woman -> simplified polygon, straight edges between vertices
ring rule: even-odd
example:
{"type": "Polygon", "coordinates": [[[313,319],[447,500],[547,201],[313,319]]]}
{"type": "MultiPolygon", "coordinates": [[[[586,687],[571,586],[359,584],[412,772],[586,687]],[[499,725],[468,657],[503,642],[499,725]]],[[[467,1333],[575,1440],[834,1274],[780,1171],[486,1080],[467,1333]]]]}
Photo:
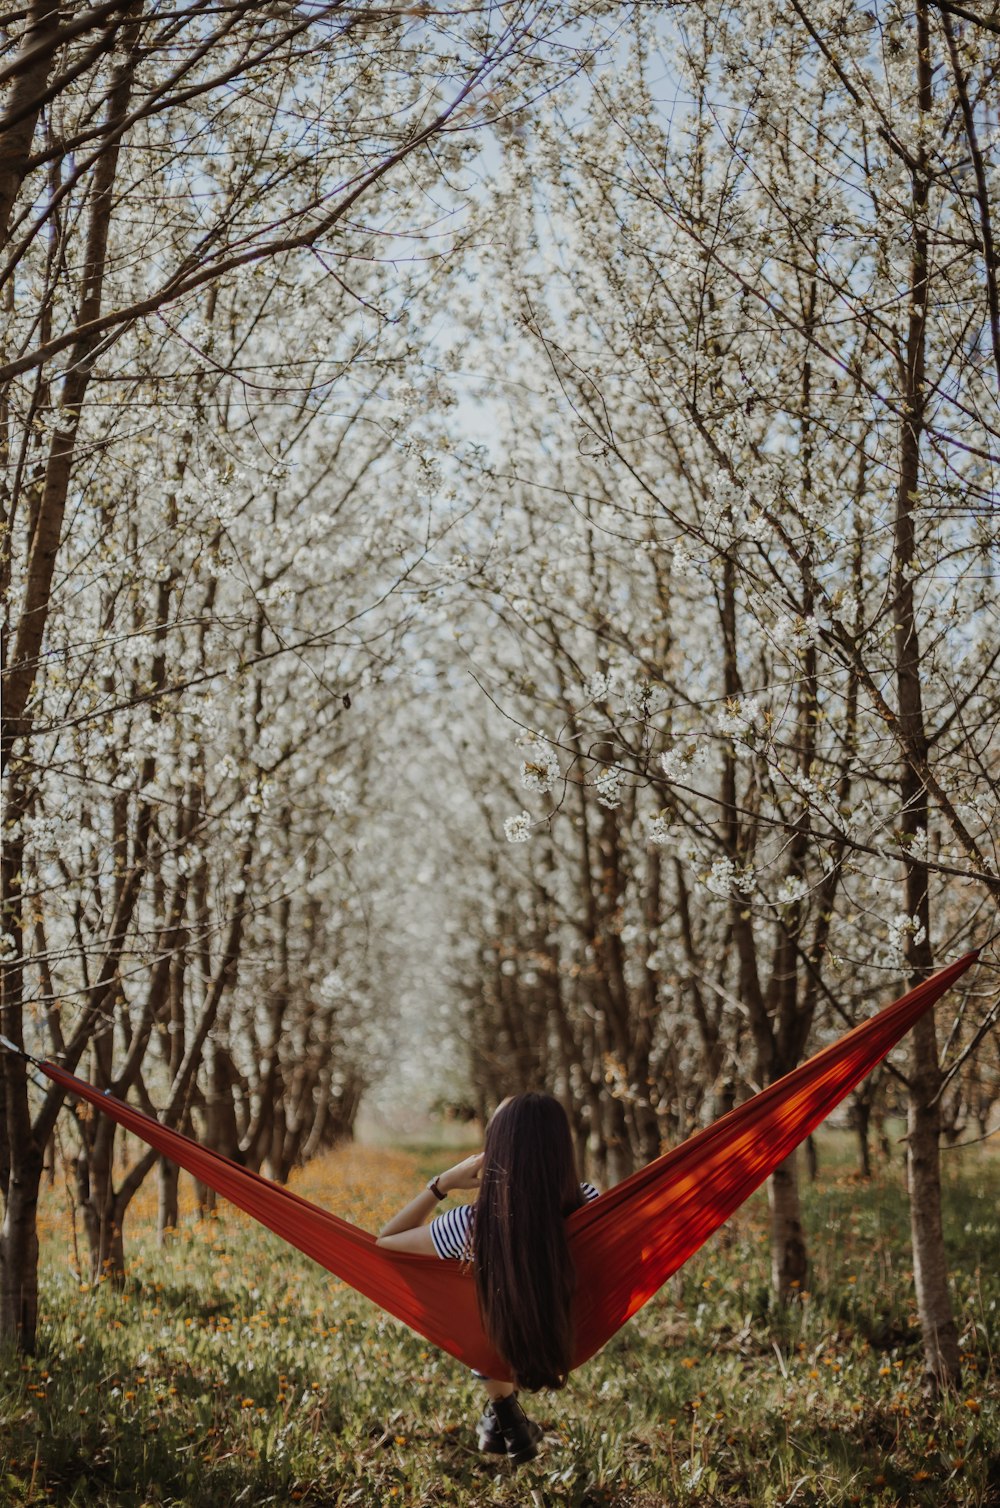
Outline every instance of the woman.
{"type": "Polygon", "coordinates": [[[513,1375],[511,1384],[481,1376],[491,1401],[478,1426],[479,1449],[504,1454],[516,1464],[535,1458],[543,1431],[526,1417],[517,1400],[517,1388],[563,1387],[571,1364],[574,1270],[564,1223],[566,1215],[597,1195],[596,1188],[579,1180],[570,1126],[561,1104],[549,1094],[527,1093],[505,1099],[487,1126],[484,1150],[440,1174],[381,1230],[377,1242],[382,1247],[472,1262],[484,1332],[513,1375]],[[478,1189],[475,1205],[457,1206],[425,1225],[427,1217],[453,1190],[478,1189]]]}

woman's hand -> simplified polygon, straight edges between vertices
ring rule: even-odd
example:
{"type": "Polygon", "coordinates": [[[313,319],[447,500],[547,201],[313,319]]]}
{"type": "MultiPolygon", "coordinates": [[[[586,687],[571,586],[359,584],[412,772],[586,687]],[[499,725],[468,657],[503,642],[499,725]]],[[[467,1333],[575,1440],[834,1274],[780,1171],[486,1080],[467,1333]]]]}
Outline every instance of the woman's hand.
{"type": "MultiPolygon", "coordinates": [[[[436,1255],[429,1228],[423,1224],[438,1202],[429,1185],[385,1225],[377,1238],[377,1244],[381,1247],[425,1255],[436,1255]]],[[[484,1157],[481,1152],[462,1161],[438,1176],[437,1183],[443,1195],[455,1190],[478,1188],[484,1157]]]]}
{"type": "Polygon", "coordinates": [[[481,1152],[469,1157],[439,1175],[437,1182],[440,1189],[446,1193],[454,1190],[478,1188],[485,1155],[481,1152]]]}

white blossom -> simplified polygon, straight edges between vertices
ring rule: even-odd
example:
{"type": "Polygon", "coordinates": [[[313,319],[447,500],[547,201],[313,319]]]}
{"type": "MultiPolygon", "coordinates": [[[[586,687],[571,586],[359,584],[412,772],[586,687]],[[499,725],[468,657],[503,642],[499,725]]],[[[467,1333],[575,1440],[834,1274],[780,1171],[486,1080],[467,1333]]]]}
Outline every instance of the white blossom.
{"type": "Polygon", "coordinates": [[[538,733],[528,733],[518,740],[519,745],[527,751],[527,757],[521,762],[520,773],[522,786],[526,789],[542,795],[550,791],[560,777],[560,765],[553,746],[538,733]]]}
{"type": "Polygon", "coordinates": [[[678,538],[674,543],[672,555],[673,571],[678,577],[689,579],[697,577],[698,573],[694,558],[683,538],[678,538]]]}
{"type": "Polygon", "coordinates": [[[689,745],[686,749],[676,746],[660,755],[660,761],[661,767],[668,781],[680,783],[686,780],[692,769],[694,753],[694,747],[689,745]]]}
{"type": "Polygon", "coordinates": [[[646,833],[648,841],[660,846],[666,845],[671,842],[675,835],[669,816],[662,812],[647,822],[646,833]]]}
{"type": "Polygon", "coordinates": [[[531,814],[525,810],[517,814],[506,818],[503,825],[505,837],[510,844],[529,842],[532,824],[531,814]]]}
{"type": "Polygon", "coordinates": [[[616,767],[603,767],[595,778],[594,784],[599,802],[606,807],[613,808],[621,803],[622,795],[626,782],[625,772],[616,767]]]}
{"type": "Polygon", "coordinates": [[[905,961],[908,942],[913,946],[918,946],[925,940],[926,932],[918,916],[910,916],[905,913],[898,913],[890,919],[887,930],[887,941],[891,958],[898,967],[905,961]]]}
{"type": "Polygon", "coordinates": [[[809,887],[800,876],[790,875],[785,877],[780,886],[776,896],[777,903],[782,906],[795,904],[805,898],[809,891],[809,887]]]}
{"type": "Polygon", "coordinates": [[[733,890],[736,877],[736,864],[728,857],[722,857],[714,860],[710,871],[704,881],[706,888],[714,894],[721,897],[728,897],[733,890]]]}
{"type": "Polygon", "coordinates": [[[916,828],[913,833],[904,835],[902,843],[911,857],[919,861],[926,861],[928,857],[928,836],[926,828],[921,826],[916,828]]]}
{"type": "Polygon", "coordinates": [[[723,735],[743,740],[756,727],[760,712],[760,703],[757,697],[728,699],[716,716],[716,726],[723,735]]]}

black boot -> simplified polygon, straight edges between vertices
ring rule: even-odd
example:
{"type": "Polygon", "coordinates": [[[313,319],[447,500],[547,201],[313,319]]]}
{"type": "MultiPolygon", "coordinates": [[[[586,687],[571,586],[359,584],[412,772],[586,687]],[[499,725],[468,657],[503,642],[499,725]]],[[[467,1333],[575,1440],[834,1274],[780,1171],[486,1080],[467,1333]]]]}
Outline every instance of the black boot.
{"type": "MultiPolygon", "coordinates": [[[[507,1448],[502,1429],[493,1411],[492,1406],[488,1404],[477,1424],[477,1444],[480,1451],[486,1453],[506,1455],[507,1448]]],[[[539,1444],[543,1437],[543,1431],[536,1422],[528,1420],[529,1428],[534,1441],[539,1444]]],[[[517,1398],[516,1391],[511,1397],[517,1398]]]]}
{"type": "Polygon", "coordinates": [[[542,1437],[542,1429],[527,1417],[514,1394],[505,1398],[492,1400],[490,1408],[504,1444],[507,1457],[515,1465],[522,1464],[535,1458],[539,1452],[539,1443],[542,1437]]]}
{"type": "Polygon", "coordinates": [[[489,1403],[477,1423],[477,1445],[480,1452],[506,1455],[506,1445],[502,1431],[489,1403]]]}

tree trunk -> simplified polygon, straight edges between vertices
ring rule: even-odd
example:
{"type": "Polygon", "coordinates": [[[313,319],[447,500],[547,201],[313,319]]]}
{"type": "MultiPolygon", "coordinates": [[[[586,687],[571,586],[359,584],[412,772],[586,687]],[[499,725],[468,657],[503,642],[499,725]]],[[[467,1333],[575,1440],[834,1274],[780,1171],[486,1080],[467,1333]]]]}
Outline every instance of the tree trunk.
{"type": "Polygon", "coordinates": [[[38,1195],[43,1163],[41,1148],[33,1144],[29,1149],[21,1148],[7,1185],[3,1223],[0,1229],[0,1339],[12,1341],[18,1350],[27,1354],[34,1353],[38,1312],[38,1244],[36,1222],[38,1195]]]}
{"type": "MultiPolygon", "coordinates": [[[[0,1056],[0,1106],[5,1114],[0,1147],[0,1165],[4,1173],[4,1212],[0,1235],[0,1342],[11,1342],[20,1352],[34,1353],[37,1318],[37,1236],[35,1224],[44,1149],[32,1126],[24,1060],[4,1051],[0,1056]]],[[[22,891],[24,862],[23,823],[29,800],[16,766],[7,785],[11,796],[4,815],[8,829],[0,855],[0,919],[3,931],[16,939],[16,953],[0,970],[0,1030],[18,1046],[23,1045],[22,1022],[24,988],[22,891]]]]}
{"type": "Polygon", "coordinates": [[[634,1170],[634,1162],[628,1130],[628,1124],[624,1106],[620,1100],[610,1095],[604,1095],[601,1101],[601,1107],[603,1128],[602,1133],[605,1155],[605,1175],[610,1187],[628,1177],[634,1170]]]}
{"type": "MultiPolygon", "coordinates": [[[[220,1043],[216,1043],[212,1055],[207,1092],[205,1098],[205,1119],[204,1142],[212,1149],[247,1166],[247,1159],[240,1146],[240,1132],[237,1120],[233,1092],[238,1076],[230,1055],[220,1043]]],[[[216,1210],[218,1197],[215,1191],[199,1182],[196,1192],[199,1214],[211,1214],[216,1210]]]]}
{"type": "Polygon", "coordinates": [[[871,1105],[865,1096],[856,1096],[852,1106],[852,1116],[858,1140],[859,1165],[858,1170],[859,1176],[867,1182],[872,1176],[870,1133],[871,1121],[871,1105]]]}
{"type": "Polygon", "coordinates": [[[960,1377],[958,1334],[948,1286],[948,1265],[943,1236],[941,1205],[939,1112],[936,1097],[941,1078],[933,1010],[920,1019],[912,1032],[911,1083],[908,1107],[907,1162],[912,1234],[914,1279],[922,1332],[927,1390],[934,1394],[943,1386],[956,1385],[960,1377]]]}
{"type": "Polygon", "coordinates": [[[815,1182],[819,1174],[819,1164],[818,1149],[814,1135],[809,1135],[805,1144],[806,1162],[808,1175],[811,1182],[815,1182]]]}
{"type": "Polygon", "coordinates": [[[7,1124],[7,1094],[6,1077],[2,1061],[0,1061],[0,1191],[5,1197],[10,1182],[11,1166],[11,1150],[7,1124]]]}
{"type": "MultiPolygon", "coordinates": [[[[0,765],[9,771],[5,822],[11,835],[3,853],[2,926],[16,937],[17,959],[5,968],[0,1016],[3,1032],[19,1045],[22,1041],[23,930],[21,912],[23,845],[20,825],[27,811],[27,796],[13,751],[15,738],[31,734],[30,702],[47,623],[52,584],[72,474],[77,434],[92,367],[96,337],[81,334],[74,343],[63,381],[56,428],[50,442],[25,571],[23,594],[13,648],[6,666],[0,765]]],[[[11,1338],[21,1351],[33,1352],[37,1319],[37,1233],[34,1225],[45,1149],[31,1125],[25,1078],[6,1064],[4,1104],[9,1172],[0,1242],[0,1337],[11,1338]]],[[[58,7],[46,0],[31,7],[21,53],[34,61],[21,75],[0,122],[0,229],[5,235],[14,201],[22,181],[38,114],[30,103],[47,76],[53,55],[49,45],[60,21],[58,7]]],[[[100,314],[119,142],[117,138],[103,152],[97,164],[89,207],[78,316],[81,326],[100,314]]],[[[115,131],[127,114],[138,33],[134,20],[125,29],[125,56],[114,72],[105,113],[107,132],[115,131]]]]}
{"type": "MultiPolygon", "coordinates": [[[[98,1135],[89,1154],[85,1148],[77,1158],[77,1188],[89,1250],[89,1270],[91,1283],[109,1279],[117,1289],[123,1287],[125,1274],[122,1222],[124,1212],[114,1190],[113,1165],[114,1135],[98,1135]]],[[[115,1130],[114,1124],[102,1118],[101,1127],[106,1124],[115,1130]]]]}
{"type": "Polygon", "coordinates": [[[807,1285],[808,1265],[801,1217],[796,1149],[777,1168],[768,1181],[773,1291],[781,1302],[786,1301],[792,1292],[799,1291],[807,1285]]]}
{"type": "Polygon", "coordinates": [[[158,1167],[158,1222],[157,1227],[158,1241],[161,1246],[167,1244],[169,1235],[175,1232],[179,1225],[179,1204],[178,1197],[179,1167],[167,1158],[161,1158],[158,1167]]]}
{"type": "MultiPolygon", "coordinates": [[[[899,732],[904,757],[900,777],[900,795],[908,854],[904,862],[905,910],[911,924],[906,947],[907,971],[911,985],[927,977],[933,968],[928,873],[923,857],[929,830],[929,796],[920,771],[928,766],[929,746],[922,704],[921,653],[916,614],[912,568],[916,553],[914,511],[919,501],[921,443],[926,406],[925,323],[929,284],[929,240],[927,222],[930,182],[926,148],[922,147],[911,171],[913,235],[900,445],[900,477],[896,500],[893,589],[899,732]]],[[[931,1390],[957,1383],[960,1373],[957,1329],[951,1307],[941,1216],[939,1151],[940,1113],[936,1098],[941,1080],[934,1015],[931,1011],[913,1028],[908,1111],[908,1173],[915,1287],[922,1330],[927,1384],[931,1390]]],[[[925,120],[933,107],[928,0],[917,0],[918,108],[925,120]]]]}
{"type": "Polygon", "coordinates": [[[31,146],[56,51],[52,44],[59,28],[59,0],[35,0],[28,9],[18,55],[14,67],[14,82],[0,124],[0,237],[6,246],[13,205],[29,167],[31,146]]]}
{"type": "MultiPolygon", "coordinates": [[[[49,612],[52,585],[72,475],[78,431],[90,379],[98,336],[82,333],[74,343],[63,382],[57,427],[51,437],[42,490],[25,572],[24,593],[12,654],[8,665],[1,758],[5,769],[15,735],[28,736],[30,719],[25,718],[35,680],[49,612]]],[[[98,158],[90,204],[78,319],[82,328],[100,316],[113,206],[113,193],[121,144],[116,135],[98,158]]],[[[134,17],[123,33],[124,56],[114,69],[105,116],[106,130],[111,136],[125,120],[131,95],[139,30],[134,17]]],[[[3,166],[0,162],[0,213],[2,209],[3,166]]],[[[46,0],[39,9],[51,14],[46,0]]]]}
{"type": "Polygon", "coordinates": [[[893,1158],[893,1152],[886,1125],[885,1114],[880,1111],[875,1117],[876,1134],[879,1152],[886,1166],[891,1165],[893,1158]]]}

